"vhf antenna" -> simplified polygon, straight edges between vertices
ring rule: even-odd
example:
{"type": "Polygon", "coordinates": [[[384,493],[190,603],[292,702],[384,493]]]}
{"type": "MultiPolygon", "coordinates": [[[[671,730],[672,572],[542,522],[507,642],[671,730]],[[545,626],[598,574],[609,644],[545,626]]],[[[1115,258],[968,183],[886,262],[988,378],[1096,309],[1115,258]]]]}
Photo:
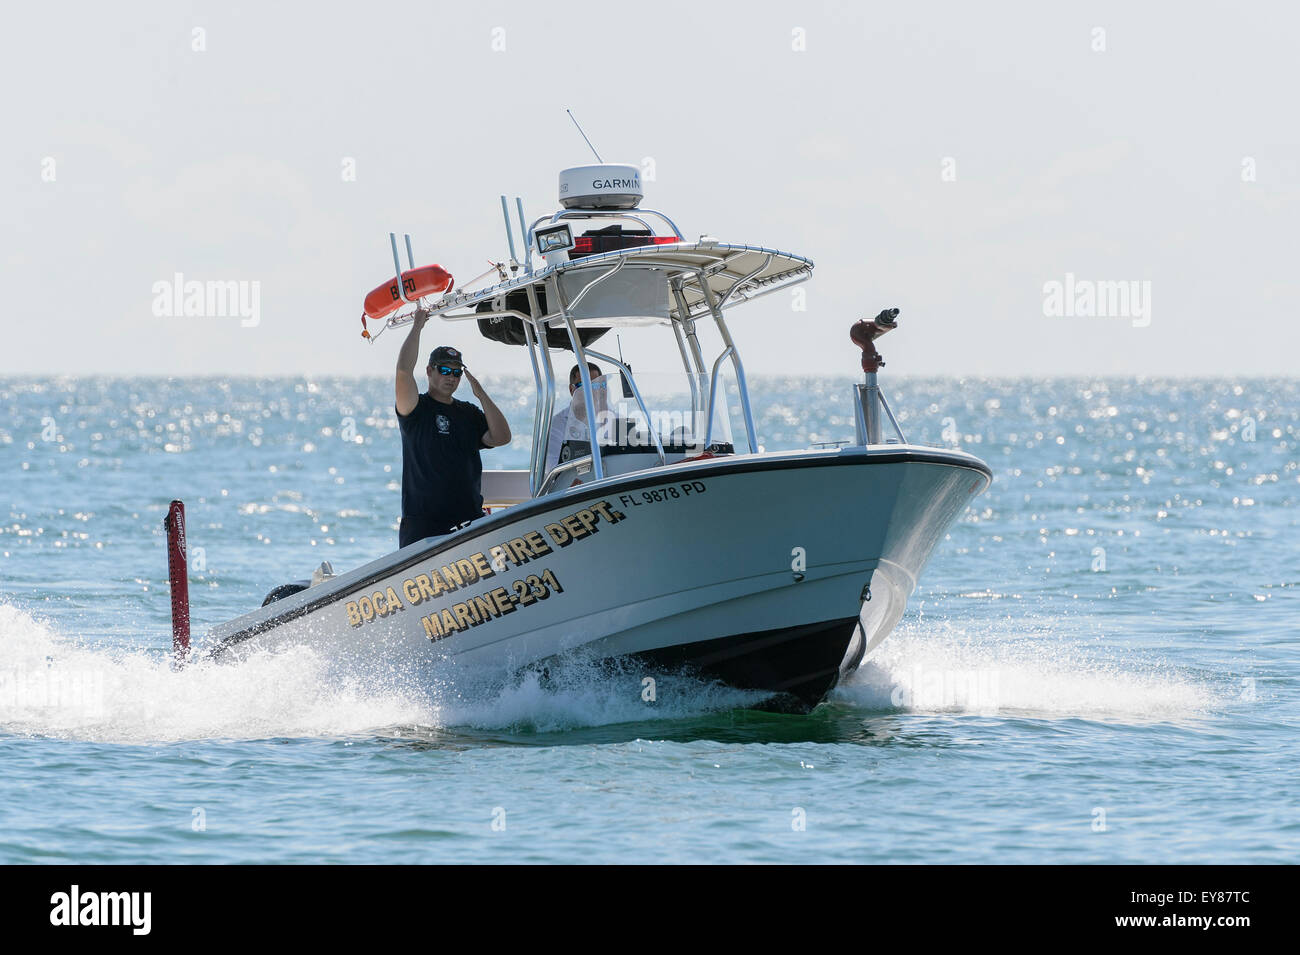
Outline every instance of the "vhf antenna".
{"type": "Polygon", "coordinates": [[[581,127],[570,109],[566,108],[566,112],[570,117],[576,127],[597,159],[598,163],[603,163],[603,160],[581,127]]]}

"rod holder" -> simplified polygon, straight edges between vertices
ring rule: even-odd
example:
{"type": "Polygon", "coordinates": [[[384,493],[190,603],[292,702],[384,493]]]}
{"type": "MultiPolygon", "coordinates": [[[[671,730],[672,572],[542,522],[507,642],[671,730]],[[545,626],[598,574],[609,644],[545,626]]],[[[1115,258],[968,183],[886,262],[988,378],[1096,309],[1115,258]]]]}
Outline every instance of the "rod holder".
{"type": "Polygon", "coordinates": [[[412,301],[405,295],[404,283],[395,233],[390,232],[390,241],[395,271],[395,280],[398,293],[403,301],[410,303],[412,301]]]}
{"type": "Polygon", "coordinates": [[[509,208],[506,196],[502,194],[500,199],[509,248],[512,265],[516,264],[519,260],[514,239],[513,226],[510,216],[509,208]]]}

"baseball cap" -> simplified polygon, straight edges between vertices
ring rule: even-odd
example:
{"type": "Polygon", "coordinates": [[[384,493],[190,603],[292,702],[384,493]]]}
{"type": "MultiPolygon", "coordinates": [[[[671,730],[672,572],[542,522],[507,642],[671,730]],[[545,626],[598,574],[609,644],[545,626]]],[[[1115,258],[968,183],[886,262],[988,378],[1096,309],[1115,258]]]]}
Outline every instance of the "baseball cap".
{"type": "Polygon", "coordinates": [[[464,365],[462,353],[453,347],[444,345],[438,347],[430,354],[429,365],[436,365],[442,363],[455,362],[464,365]]]}

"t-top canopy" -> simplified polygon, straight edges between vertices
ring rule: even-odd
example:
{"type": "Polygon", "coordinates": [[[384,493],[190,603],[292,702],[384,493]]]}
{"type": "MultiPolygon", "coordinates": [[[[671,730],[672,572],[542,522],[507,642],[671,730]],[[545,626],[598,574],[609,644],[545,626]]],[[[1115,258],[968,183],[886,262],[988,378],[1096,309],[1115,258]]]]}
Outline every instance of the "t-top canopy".
{"type": "Polygon", "coordinates": [[[523,321],[536,324],[526,293],[532,285],[541,322],[547,327],[548,345],[568,348],[568,340],[558,303],[551,303],[545,294],[548,281],[554,277],[576,327],[591,334],[592,341],[610,327],[664,323],[696,318],[710,312],[710,300],[721,310],[809,279],[814,265],[810,259],[787,252],[756,246],[730,244],[707,240],[638,247],[595,254],[552,266],[479,290],[454,293],[432,303],[432,314],[450,320],[478,319],[484,336],[500,341],[524,344],[523,321]]]}

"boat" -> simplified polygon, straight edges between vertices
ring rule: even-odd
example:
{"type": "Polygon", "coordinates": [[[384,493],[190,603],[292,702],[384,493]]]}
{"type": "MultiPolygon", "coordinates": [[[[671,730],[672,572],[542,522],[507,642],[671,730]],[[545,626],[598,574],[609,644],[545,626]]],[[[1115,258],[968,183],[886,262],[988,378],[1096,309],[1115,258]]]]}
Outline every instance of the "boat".
{"type": "Polygon", "coordinates": [[[515,198],[519,250],[509,201],[500,197],[510,256],[464,286],[416,264],[406,235],[407,269],[402,268],[396,234],[389,235],[394,267],[387,305],[368,296],[362,334],[369,340],[409,323],[417,305],[443,321],[475,321],[484,337],[528,349],[536,395],[529,468],[483,472],[485,515],[442,536],[419,541],[341,574],[324,564],[311,579],[277,587],[261,606],[208,632],[208,653],[220,662],[305,643],[342,665],[411,674],[437,681],[500,680],[571,657],[692,674],[758,693],[764,707],[804,711],[816,706],[885,639],[901,617],[923,567],[954,520],[991,481],[989,466],[969,453],[908,443],[877,381],[882,361],[875,342],[898,326],[896,308],[853,324],[850,337],[861,350],[864,379],[854,387],[855,441],[799,450],[767,451],[760,445],[739,345],[729,328],[735,308],[809,280],[815,264],[808,257],[761,245],[686,238],[669,216],[645,207],[639,167],[601,163],[565,169],[559,177],[560,209],[526,224],[522,201],[515,198]],[[661,386],[597,343],[610,329],[645,328],[673,337],[681,365],[673,386],[661,386]],[[573,361],[580,370],[581,388],[557,401],[557,367],[573,361]],[[546,453],[559,418],[567,418],[558,460],[546,453]],[[610,370],[593,378],[588,362],[610,370]]]}

